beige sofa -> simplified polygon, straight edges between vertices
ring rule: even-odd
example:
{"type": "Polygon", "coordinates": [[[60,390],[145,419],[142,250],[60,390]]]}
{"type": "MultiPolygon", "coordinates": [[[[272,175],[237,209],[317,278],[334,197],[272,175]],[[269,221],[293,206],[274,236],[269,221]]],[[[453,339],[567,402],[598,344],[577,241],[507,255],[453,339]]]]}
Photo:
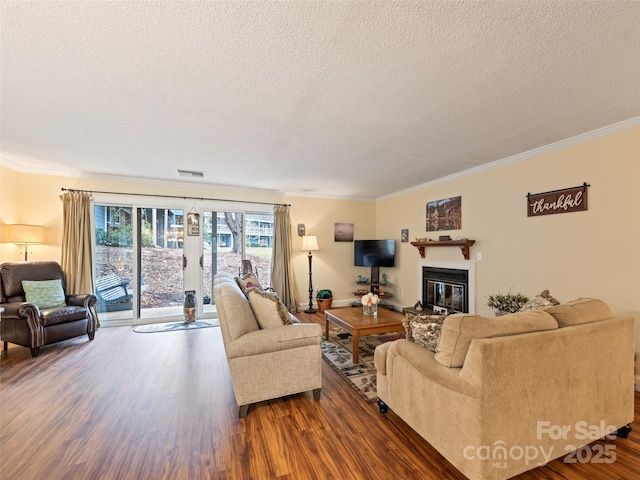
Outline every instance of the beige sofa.
{"type": "MultiPolygon", "coordinates": [[[[375,352],[379,403],[382,413],[389,407],[458,469],[470,479],[506,479],[572,452],[617,429],[618,436],[625,436],[634,417],[634,323],[632,318],[613,315],[606,304],[598,300],[580,299],[563,305],[498,317],[485,317],[463,314],[449,316],[443,323],[442,334],[435,353],[405,339],[380,345],[375,352]]],[[[585,448],[576,462],[591,457],[604,463],[615,460],[615,441],[606,449],[585,448]]]]}
{"type": "Polygon", "coordinates": [[[301,324],[296,320],[294,324],[261,329],[247,298],[232,276],[225,274],[217,274],[214,278],[214,297],[220,322],[221,331],[226,356],[228,360],[235,395],[239,408],[239,416],[244,418],[250,404],[301,392],[313,391],[314,399],[319,401],[322,384],[322,367],[321,346],[322,328],[317,324],[301,324]]]}

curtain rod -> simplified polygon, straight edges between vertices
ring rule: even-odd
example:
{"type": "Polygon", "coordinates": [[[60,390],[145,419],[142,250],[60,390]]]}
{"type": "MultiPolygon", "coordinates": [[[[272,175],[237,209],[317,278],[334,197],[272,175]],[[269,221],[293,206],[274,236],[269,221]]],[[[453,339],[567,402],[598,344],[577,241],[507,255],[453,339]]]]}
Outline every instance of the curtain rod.
{"type": "Polygon", "coordinates": [[[182,196],[159,194],[146,194],[138,193],[116,192],[83,190],[71,189],[62,187],[61,191],[65,192],[88,193],[108,194],[151,197],[172,198],[186,199],[218,201],[240,203],[245,203],[265,205],[280,206],[290,207],[290,204],[283,204],[267,202],[251,201],[227,199],[214,198],[200,197],[182,196]]]}

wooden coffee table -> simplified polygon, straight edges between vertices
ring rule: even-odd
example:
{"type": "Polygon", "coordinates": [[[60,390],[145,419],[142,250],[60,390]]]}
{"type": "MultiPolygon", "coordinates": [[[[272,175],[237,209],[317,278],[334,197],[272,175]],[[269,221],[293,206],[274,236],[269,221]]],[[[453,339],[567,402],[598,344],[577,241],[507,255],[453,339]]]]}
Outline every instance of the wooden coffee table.
{"type": "Polygon", "coordinates": [[[353,342],[353,364],[359,363],[359,337],[362,335],[400,331],[404,330],[402,321],[403,317],[401,313],[383,308],[378,308],[378,316],[370,316],[364,315],[362,308],[354,307],[340,308],[325,310],[325,338],[329,340],[329,323],[332,323],[352,334],[353,342]]]}

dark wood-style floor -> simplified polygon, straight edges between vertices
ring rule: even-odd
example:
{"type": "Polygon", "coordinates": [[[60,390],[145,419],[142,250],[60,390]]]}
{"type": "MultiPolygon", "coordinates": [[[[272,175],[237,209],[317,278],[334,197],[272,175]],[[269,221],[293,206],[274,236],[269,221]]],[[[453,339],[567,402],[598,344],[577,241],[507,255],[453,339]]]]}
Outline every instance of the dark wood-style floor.
{"type": "MultiPolygon", "coordinates": [[[[0,476],[1,480],[56,479],[290,479],[465,479],[460,473],[392,412],[382,416],[375,404],[367,404],[323,361],[324,385],[320,402],[314,402],[309,392],[251,406],[247,418],[239,419],[218,328],[163,333],[137,334],[130,327],[100,328],[93,342],[80,338],[42,348],[38,358],[32,358],[28,349],[11,345],[8,351],[3,351],[0,363],[0,476]]],[[[637,393],[634,429],[629,438],[615,440],[617,461],[611,464],[564,464],[561,459],[517,477],[523,479],[633,479],[640,475],[640,397],[637,393]]],[[[300,315],[301,319],[321,321],[322,315],[300,315]]]]}

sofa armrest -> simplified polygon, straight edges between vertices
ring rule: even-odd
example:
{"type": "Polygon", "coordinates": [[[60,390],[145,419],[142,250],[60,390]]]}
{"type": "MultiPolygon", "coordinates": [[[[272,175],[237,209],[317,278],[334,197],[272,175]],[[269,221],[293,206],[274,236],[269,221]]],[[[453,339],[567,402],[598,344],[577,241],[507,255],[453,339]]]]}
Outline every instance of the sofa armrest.
{"type": "Polygon", "coordinates": [[[310,345],[320,345],[322,334],[322,328],[317,324],[306,323],[302,324],[284,325],[279,327],[264,329],[248,333],[229,344],[225,344],[225,349],[228,360],[229,359],[292,349],[310,345]]]}
{"type": "Polygon", "coordinates": [[[8,302],[0,305],[6,310],[2,314],[3,317],[8,318],[40,318],[40,311],[37,305],[31,303],[25,302],[8,302]]]}
{"type": "Polygon", "coordinates": [[[32,348],[43,344],[43,329],[40,315],[40,311],[37,305],[26,302],[9,302],[0,305],[6,310],[2,314],[3,321],[5,319],[24,320],[29,328],[31,340],[30,347],[32,348]]]}
{"type": "Polygon", "coordinates": [[[71,306],[81,306],[87,308],[91,308],[97,303],[97,299],[96,295],[92,294],[77,294],[75,295],[69,295],[65,298],[67,298],[67,304],[71,306]]]}
{"type": "Polygon", "coordinates": [[[388,350],[392,342],[386,342],[376,346],[374,353],[374,362],[377,373],[383,375],[387,374],[386,366],[386,362],[388,354],[388,350]]]}

